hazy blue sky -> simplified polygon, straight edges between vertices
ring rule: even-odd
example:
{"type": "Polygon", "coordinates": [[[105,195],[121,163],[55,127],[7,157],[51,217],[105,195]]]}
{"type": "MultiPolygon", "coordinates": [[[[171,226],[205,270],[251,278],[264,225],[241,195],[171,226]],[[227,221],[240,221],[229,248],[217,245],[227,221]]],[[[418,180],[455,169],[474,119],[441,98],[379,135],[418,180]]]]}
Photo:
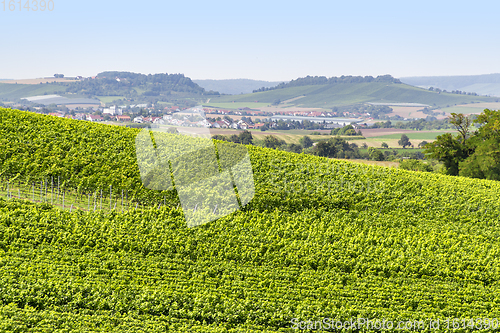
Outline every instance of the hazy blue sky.
{"type": "Polygon", "coordinates": [[[119,70],[146,73],[182,73],[194,79],[248,78],[278,81],[309,75],[339,76],[344,75],[377,75],[390,74],[396,77],[413,76],[484,74],[500,72],[500,1],[308,1],[199,1],[53,0],[54,11],[37,12],[20,10],[16,0],[16,10],[12,12],[7,8],[10,0],[6,0],[6,9],[0,2],[0,22],[2,29],[0,36],[0,78],[28,78],[50,76],[56,73],[90,76],[106,70],[119,70]]]}

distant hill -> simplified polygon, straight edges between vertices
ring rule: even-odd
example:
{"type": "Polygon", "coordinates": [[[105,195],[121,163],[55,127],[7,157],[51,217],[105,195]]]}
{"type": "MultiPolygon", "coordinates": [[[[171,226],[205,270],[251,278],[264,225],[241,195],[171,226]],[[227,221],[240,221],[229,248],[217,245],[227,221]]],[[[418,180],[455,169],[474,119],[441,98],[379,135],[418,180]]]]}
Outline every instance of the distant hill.
{"type": "Polygon", "coordinates": [[[16,84],[0,83],[0,100],[13,101],[26,97],[45,95],[62,94],[66,93],[66,87],[60,85],[54,84],[16,84]]]}
{"type": "Polygon", "coordinates": [[[448,91],[459,90],[467,92],[474,92],[481,95],[500,96],[500,74],[486,74],[484,75],[460,76],[440,76],[406,77],[400,78],[401,81],[407,84],[425,88],[433,87],[447,90],[448,91]]]}
{"type": "Polygon", "coordinates": [[[275,82],[267,81],[263,81],[247,79],[228,79],[224,80],[192,80],[197,84],[207,90],[217,91],[222,94],[231,94],[231,95],[251,93],[255,90],[264,87],[273,87],[282,82],[279,81],[275,82]]]}
{"type": "Polygon", "coordinates": [[[227,96],[222,96],[211,99],[210,103],[249,102],[256,102],[277,104],[286,101],[290,105],[309,107],[331,108],[337,106],[351,105],[362,103],[416,103],[439,107],[478,102],[495,102],[498,98],[454,94],[450,93],[440,93],[404,84],[390,76],[377,77],[379,78],[363,77],[344,77],[336,78],[312,77],[300,78],[289,83],[272,88],[250,94],[227,96]]]}
{"type": "Polygon", "coordinates": [[[201,99],[206,95],[210,96],[219,95],[219,93],[206,90],[182,74],[159,74],[149,75],[126,72],[104,72],[99,74],[94,79],[87,79],[68,82],[62,82],[39,84],[18,84],[0,83],[0,99],[12,101],[27,97],[49,95],[55,94],[65,97],[78,97],[90,99],[99,98],[110,96],[115,96],[119,99],[128,100],[133,100],[135,104],[142,102],[171,101],[175,101],[194,98],[201,99]]]}

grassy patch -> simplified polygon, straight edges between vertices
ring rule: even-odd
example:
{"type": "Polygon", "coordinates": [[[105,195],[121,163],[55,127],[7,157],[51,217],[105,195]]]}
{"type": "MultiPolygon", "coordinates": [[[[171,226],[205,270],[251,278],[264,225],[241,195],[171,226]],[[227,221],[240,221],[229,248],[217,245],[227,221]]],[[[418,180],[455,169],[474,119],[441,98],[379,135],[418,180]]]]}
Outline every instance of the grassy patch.
{"type": "Polygon", "coordinates": [[[123,96],[97,96],[97,97],[101,102],[106,103],[110,103],[116,100],[122,99],[126,98],[123,96]]]}
{"type": "MultiPolygon", "coordinates": [[[[410,140],[414,139],[415,140],[424,140],[428,141],[430,140],[432,141],[438,138],[436,137],[445,133],[452,133],[456,132],[452,130],[448,130],[446,131],[421,132],[417,131],[408,133],[403,133],[408,136],[410,140]]],[[[373,139],[378,141],[380,139],[400,139],[402,134],[387,134],[389,135],[384,135],[372,137],[371,136],[370,140],[373,139]]]]}

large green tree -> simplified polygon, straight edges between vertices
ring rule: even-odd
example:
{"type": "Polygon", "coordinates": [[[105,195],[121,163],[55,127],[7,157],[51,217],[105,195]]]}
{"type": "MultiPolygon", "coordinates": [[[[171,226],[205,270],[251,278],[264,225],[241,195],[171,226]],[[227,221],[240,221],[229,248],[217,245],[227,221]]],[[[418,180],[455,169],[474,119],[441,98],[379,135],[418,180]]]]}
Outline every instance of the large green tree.
{"type": "Polygon", "coordinates": [[[458,135],[454,136],[449,133],[438,136],[435,141],[426,145],[426,156],[436,159],[444,163],[445,169],[447,174],[486,179],[500,180],[500,111],[485,109],[482,114],[477,117],[477,119],[472,122],[470,117],[459,114],[452,113],[449,119],[458,131],[458,135]],[[472,134],[470,129],[473,122],[480,128],[472,134]]]}
{"type": "Polygon", "coordinates": [[[450,133],[445,133],[445,134],[438,136],[434,142],[425,144],[426,154],[429,158],[437,160],[444,163],[445,171],[447,175],[459,175],[459,163],[469,156],[470,149],[460,141],[461,140],[450,133]]]}
{"type": "Polygon", "coordinates": [[[303,148],[308,148],[312,146],[313,146],[313,142],[311,138],[307,136],[303,136],[299,141],[303,148]]]}
{"type": "Polygon", "coordinates": [[[468,145],[474,148],[466,159],[460,162],[460,170],[459,174],[462,176],[495,180],[500,180],[500,111],[485,109],[481,115],[480,114],[474,122],[480,127],[468,141],[468,145]]]}
{"type": "Polygon", "coordinates": [[[411,143],[407,135],[406,134],[402,134],[400,140],[398,140],[398,144],[404,148],[407,146],[411,146],[411,143]]]}

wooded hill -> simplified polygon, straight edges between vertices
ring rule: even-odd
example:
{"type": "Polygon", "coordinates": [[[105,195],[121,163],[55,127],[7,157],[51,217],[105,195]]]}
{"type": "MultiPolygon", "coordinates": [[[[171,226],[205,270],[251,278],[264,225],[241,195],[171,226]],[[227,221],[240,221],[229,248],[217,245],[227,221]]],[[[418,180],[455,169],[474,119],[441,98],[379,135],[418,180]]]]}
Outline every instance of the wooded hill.
{"type": "Polygon", "coordinates": [[[31,84],[12,84],[0,83],[0,99],[13,101],[22,98],[40,95],[56,94],[68,97],[77,97],[98,98],[104,96],[117,96],[117,99],[122,99],[133,100],[137,102],[144,102],[167,101],[178,98],[203,98],[204,95],[218,95],[218,92],[208,92],[190,79],[182,74],[159,74],[149,75],[126,72],[104,72],[99,74],[93,79],[76,80],[73,82],[64,82],[29,85],[31,84]]]}
{"type": "Polygon", "coordinates": [[[439,107],[462,104],[484,102],[496,102],[498,98],[431,91],[401,83],[398,79],[387,75],[375,78],[371,77],[342,77],[338,78],[312,77],[301,78],[280,84],[273,88],[264,88],[251,94],[232,96],[223,96],[211,99],[211,103],[244,102],[260,102],[278,104],[291,99],[288,104],[296,106],[329,108],[339,106],[370,102],[375,103],[416,103],[439,107]]]}

